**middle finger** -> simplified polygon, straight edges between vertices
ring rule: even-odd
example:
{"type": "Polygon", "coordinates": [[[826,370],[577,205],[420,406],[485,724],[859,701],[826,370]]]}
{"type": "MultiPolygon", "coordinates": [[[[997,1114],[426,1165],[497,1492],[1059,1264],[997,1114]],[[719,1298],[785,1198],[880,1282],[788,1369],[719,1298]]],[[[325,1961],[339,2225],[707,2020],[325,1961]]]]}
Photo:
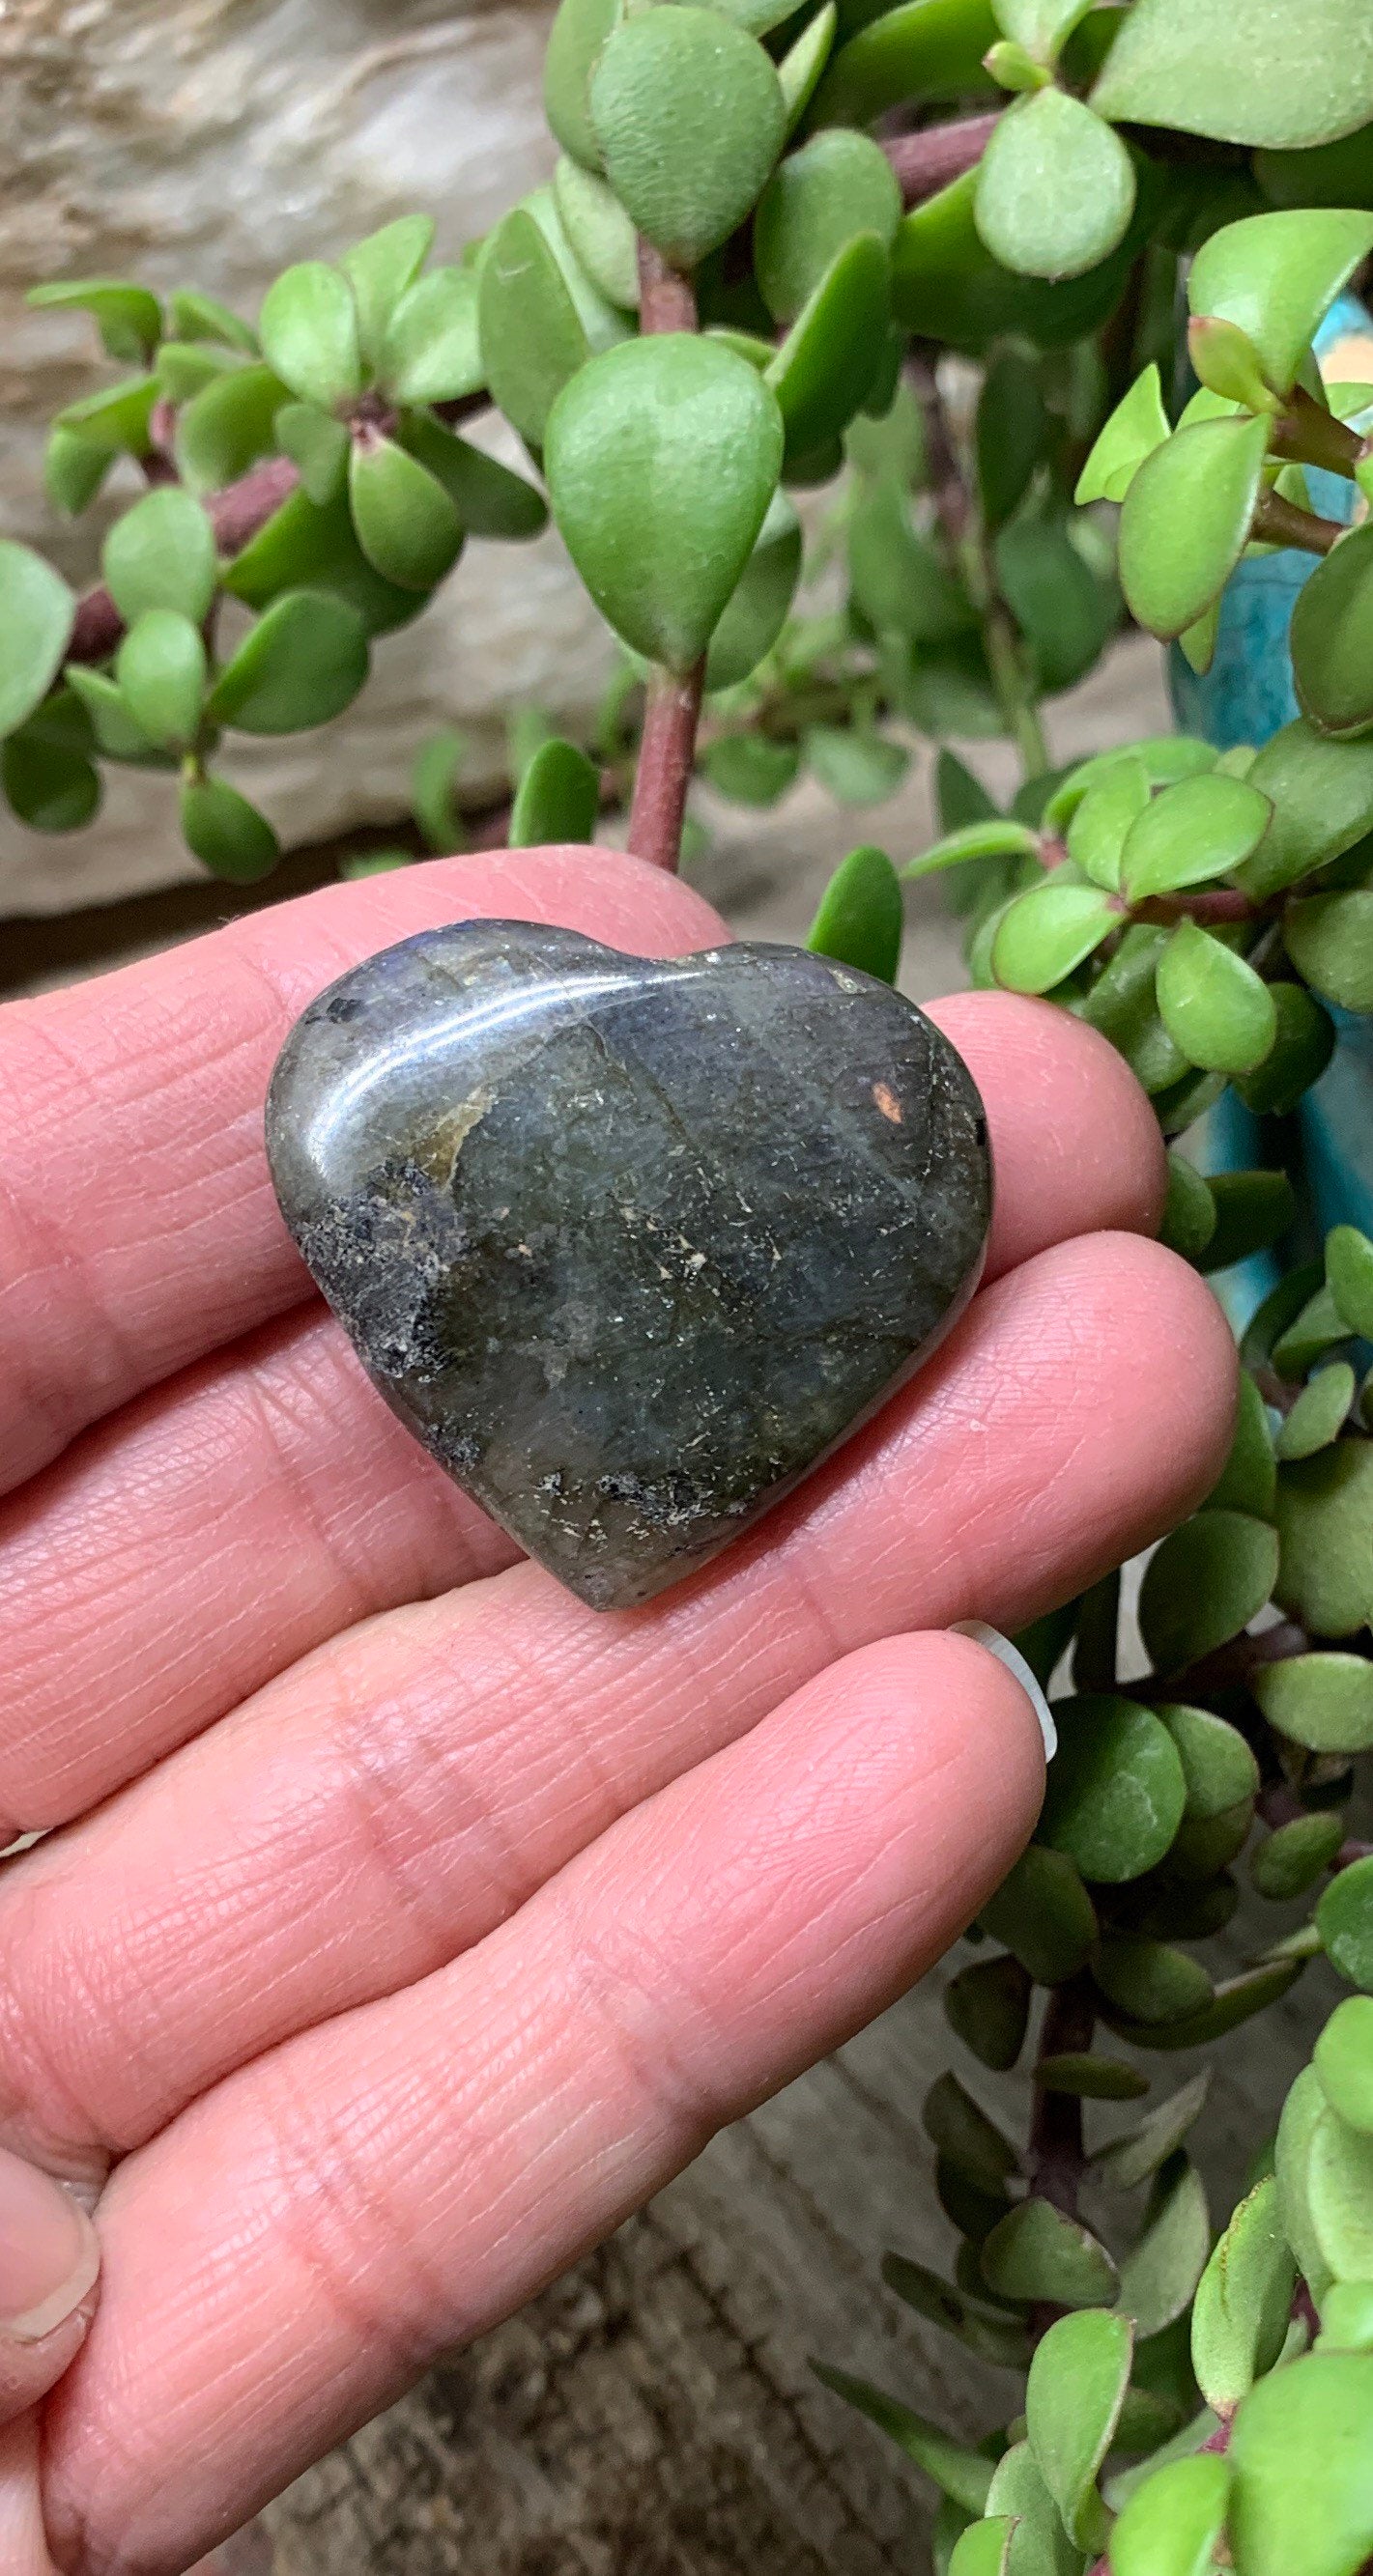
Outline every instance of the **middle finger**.
{"type": "Polygon", "coordinates": [[[0,1936],[8,1966],[0,2013],[0,2105],[21,2143],[123,2149],[141,2142],[207,2085],[292,2032],[423,1977],[487,1933],[626,1810],[733,1739],[836,1658],[886,1634],[976,1615],[1013,1628],[1155,1537],[1207,1489],[1223,1458],[1234,1373],[1233,1346],[1217,1305],[1192,1271],[1153,1244],[1100,1234],[1049,1250],[984,1292],[929,1369],[847,1451],[720,1565],[641,1612],[596,1617],[530,1565],[361,1626],[299,1667],[80,1828],[29,1855],[0,1886],[0,1936]]]}

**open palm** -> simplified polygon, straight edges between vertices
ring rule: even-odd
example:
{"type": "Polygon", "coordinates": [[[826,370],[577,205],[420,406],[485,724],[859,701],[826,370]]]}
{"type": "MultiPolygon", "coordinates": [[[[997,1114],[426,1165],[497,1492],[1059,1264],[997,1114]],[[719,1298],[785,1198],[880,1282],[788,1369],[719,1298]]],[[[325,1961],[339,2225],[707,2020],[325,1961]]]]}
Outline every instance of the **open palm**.
{"type": "Polygon", "coordinates": [[[1187,1511],[1220,1469],[1234,1362],[1220,1312],[1189,1270],[1152,1244],[1163,1166],[1152,1114],[1103,1040],[1044,1004],[970,994],[937,1008],[986,1098],[1000,1188],[986,1284],[930,1367],[746,1543],[643,1611],[598,1617],[568,1598],[426,1460],[377,1398],[289,1246],[265,1174],[260,1113],[271,1061],[303,1003],[359,957],[418,928],[471,914],[562,922],[626,949],[673,954],[718,941],[719,921],[689,889],[614,855],[571,849],[438,862],[284,905],[143,966],[1,1013],[0,1505],[0,1838],[62,1828],[0,1868],[0,2294],[31,2313],[22,2337],[0,2335],[0,2561],[9,2576],[173,2576],[449,2347],[486,2329],[613,2227],[728,2122],[849,2034],[924,1970],[976,1911],[1031,1831],[1043,1777],[1034,1713],[1001,1665],[946,1624],[975,1617],[1012,1629],[1089,1581],[1187,1511]],[[54,2212],[13,2158],[69,2182],[96,2212],[103,2285],[56,2323],[23,2272],[54,2212]]]}

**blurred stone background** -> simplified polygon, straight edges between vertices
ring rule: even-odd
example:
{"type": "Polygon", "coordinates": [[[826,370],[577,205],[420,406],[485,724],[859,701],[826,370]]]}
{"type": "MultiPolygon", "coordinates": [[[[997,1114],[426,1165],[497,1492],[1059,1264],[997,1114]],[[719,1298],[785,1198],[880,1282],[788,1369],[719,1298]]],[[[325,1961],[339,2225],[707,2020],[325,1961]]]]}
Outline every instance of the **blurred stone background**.
{"type": "MultiPolygon", "coordinates": [[[[729,2134],[596,2257],[303,2479],[215,2568],[244,2576],[626,2576],[916,2576],[926,2565],[927,2506],[915,2474],[810,2379],[811,2353],[872,2374],[955,2426],[979,2430],[1005,2412],[1012,2389],[910,2321],[875,2281],[883,2248],[947,2260],[919,2103],[950,2048],[933,1979],[848,2048],[729,2134]]],[[[50,276],[127,272],[160,289],[193,282],[252,314],[271,275],[295,257],[334,254],[365,231],[416,205],[438,217],[438,254],[448,257],[551,166],[538,95],[545,12],[507,4],[457,10],[434,0],[0,0],[0,532],[50,546],[74,580],[92,576],[100,530],[49,524],[38,478],[44,422],[91,382],[89,335],[80,320],[26,312],[23,289],[50,276]]],[[[471,742],[470,784],[499,784],[507,714],[530,700],[575,716],[594,705],[606,658],[604,637],[549,537],[532,549],[474,547],[425,617],[380,648],[368,692],[338,725],[298,742],[239,748],[234,765],[293,846],[397,819],[415,743],[439,723],[458,723],[471,742]]],[[[0,819],[0,986],[40,983],[187,932],[215,917],[173,830],[166,784],[126,774],[91,831],[54,841],[0,819]]],[[[928,748],[888,809],[843,815],[809,786],[765,818],[703,805],[716,837],[693,873],[745,936],[799,937],[838,855],[860,837],[908,855],[930,836],[928,748]]],[[[1135,638],[1049,719],[1058,758],[1167,724],[1158,656],[1135,638]]],[[[1261,2068],[1227,2051],[1211,2139],[1216,2168],[1251,2092],[1273,2105],[1301,2058],[1306,1997],[1266,2018],[1261,2068]]],[[[958,945],[935,888],[920,888],[904,980],[920,996],[959,980],[958,945]]],[[[971,756],[993,785],[1012,786],[1010,754],[982,745],[971,756]]]]}

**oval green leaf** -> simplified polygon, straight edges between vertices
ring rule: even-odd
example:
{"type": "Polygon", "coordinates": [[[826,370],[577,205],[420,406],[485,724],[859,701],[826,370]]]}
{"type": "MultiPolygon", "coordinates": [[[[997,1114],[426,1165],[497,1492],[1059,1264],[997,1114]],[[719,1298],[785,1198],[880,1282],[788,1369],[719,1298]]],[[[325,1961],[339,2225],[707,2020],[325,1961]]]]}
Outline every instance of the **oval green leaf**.
{"type": "Polygon", "coordinates": [[[1307,2354],[1252,2388],[1236,2414],[1229,2456],[1233,2478],[1229,2523],[1236,2563],[1250,2576],[1353,2576],[1373,2549],[1373,2445],[1368,2438],[1373,2416],[1373,2354],[1307,2354]]]}
{"type": "Polygon", "coordinates": [[[1085,1879],[1117,1884],[1138,1877],[1160,1860],[1171,1844],[1183,1815],[1186,1793],[1181,1761],[1168,1732],[1148,1708],[1107,1694],[1087,1694],[1056,1704],[1060,1748],[1050,1771],[1039,1839],[1072,1858],[1085,1879]]]}
{"type": "Polygon", "coordinates": [[[1340,1871],[1323,1894],[1316,1912],[1316,1923],[1326,1954],[1341,1976],[1364,1993],[1373,1993],[1373,1857],[1364,1857],[1340,1871]]]}
{"type": "Polygon", "coordinates": [[[689,670],[704,652],[748,561],[776,487],[785,437],[775,398],[748,363],[718,343],[685,335],[665,335],[626,343],[593,359],[560,396],[548,422],[547,473],[555,516],[581,577],[608,622],[632,649],[679,672],[689,670]]]}
{"type": "Polygon", "coordinates": [[[866,845],[851,852],[830,881],[807,935],[807,946],[893,985],[897,978],[903,925],[903,907],[899,877],[887,853],[866,845]]]}
{"type": "Polygon", "coordinates": [[[984,59],[1000,32],[989,0],[905,0],[905,5],[877,15],[840,45],[817,95],[811,121],[822,126],[866,126],[886,108],[910,101],[958,100],[979,93],[995,93],[995,86],[984,68],[984,59]]]}
{"type": "Polygon", "coordinates": [[[1137,182],[1129,152],[1113,130],[1080,101],[1054,87],[1046,87],[1007,112],[996,126],[979,165],[975,203],[977,229],[986,247],[1007,269],[1050,280],[1078,276],[1104,260],[1124,238],[1134,209],[1137,182]]]}
{"type": "Polygon", "coordinates": [[[626,312],[638,307],[640,292],[637,259],[637,239],[633,223],[606,182],[565,153],[557,165],[553,183],[554,197],[568,243],[577,261],[603,297],[626,312]]]}
{"type": "Polygon", "coordinates": [[[1279,1479],[1276,1514],[1282,1554],[1275,1598],[1312,1632],[1328,1639],[1354,1635],[1373,1614],[1373,1446],[1363,1441],[1340,1440],[1309,1459],[1285,1466],[1279,1479]]]}
{"type": "Polygon", "coordinates": [[[1346,1362],[1336,1362],[1319,1369],[1304,1388],[1276,1437],[1276,1455],[1282,1461],[1310,1457],[1333,1441],[1345,1424],[1354,1398],[1356,1382],[1354,1369],[1346,1362]]]}
{"type": "Polygon", "coordinates": [[[617,27],[606,42],[590,84],[591,115],[611,188],[640,232],[672,263],[692,268],[734,231],[758,199],[784,141],[787,114],[775,69],[758,42],[715,10],[682,4],[649,10],[617,27]]]}
{"type": "Polygon", "coordinates": [[[1373,1664],[1363,1657],[1327,1649],[1259,1667],[1249,1684],[1266,1719],[1280,1734],[1314,1752],[1344,1754],[1373,1750],[1373,1664]]]}
{"type": "Polygon", "coordinates": [[[860,406],[889,324],[889,261],[886,248],[874,233],[860,233],[840,250],[801,311],[784,344],[766,370],[785,422],[788,464],[813,453],[841,432],[860,406]]]}
{"type": "Polygon", "coordinates": [[[758,283],[768,308],[780,322],[792,323],[824,281],[841,251],[860,233],[874,233],[884,250],[889,249],[902,215],[901,192],[889,161],[870,137],[837,129],[819,134],[781,163],[760,200],[754,226],[754,254],[758,283]]]}
{"type": "Polygon", "coordinates": [[[0,746],[0,778],[6,799],[19,819],[35,831],[64,832],[82,828],[94,818],[101,801],[101,779],[91,760],[78,750],[40,739],[23,730],[8,736],[0,746]]]}
{"type": "Polygon", "coordinates": [[[1131,2373],[1135,2338],[1128,2318],[1087,2309],[1056,2321],[1038,2344],[1028,2377],[1025,2404],[1027,2436],[1034,2459],[1059,2511],[1071,2542],[1083,2550],[1100,2549],[1107,2526],[1095,2483],[1112,2444],[1131,2373]]]}
{"type": "Polygon", "coordinates": [[[1080,506],[1098,499],[1122,502],[1142,463],[1170,436],[1170,424],[1162,402],[1158,363],[1150,363],[1118,404],[1099,433],[1076,484],[1074,498],[1080,506]]]}
{"type": "Polygon", "coordinates": [[[541,744],[523,773],[512,807],[508,838],[510,848],[590,843],[594,838],[600,807],[600,776],[597,767],[580,748],[554,736],[541,744]]]}
{"type": "Polygon", "coordinates": [[[829,2365],[812,2364],[816,2377],[879,2426],[934,2480],[941,2490],[971,2514],[981,2514],[992,2482],[992,2464],[980,2455],[963,2447],[901,2402],[829,2365]]]}
{"type": "Polygon", "coordinates": [[[1143,461],[1126,492],[1119,529],[1119,571],[1126,600],[1140,623],[1161,638],[1177,637],[1194,624],[1217,596],[1243,553],[1259,491],[1269,432],[1267,416],[1199,420],[1178,431],[1143,461]]]}
{"type": "Polygon", "coordinates": [[[482,370],[495,403],[535,452],[543,442],[548,415],[557,396],[588,359],[590,343],[556,259],[532,214],[517,207],[497,226],[485,246],[478,274],[478,306],[482,370]]]}
{"type": "Polygon", "coordinates": [[[1160,2175],[1144,2232],[1120,2268],[1119,2311],[1133,2317],[1140,2341],[1159,2333],[1188,2309],[1212,2248],[1205,2190],[1199,2173],[1182,2152],[1160,2175]]]}
{"type": "Polygon", "coordinates": [[[1365,2136],[1373,2135],[1373,1996],[1359,1995],[1345,1999],[1336,2009],[1316,2042],[1313,2061],[1328,2103],[1343,2122],[1365,2136]]]}
{"type": "Polygon", "coordinates": [[[272,872],[281,856],[276,834],[264,816],[240,792],[223,780],[212,777],[186,783],[181,792],[180,813],[182,835],[191,851],[214,876],[236,883],[253,883],[272,872]]]}
{"type": "Polygon", "coordinates": [[[1179,922],[1158,963],[1156,985],[1159,1008],[1167,1031],[1184,1055],[1198,1067],[1232,1074],[1250,1071],[1268,1056],[1276,1035],[1276,1011],[1267,985],[1242,956],[1192,921],[1179,922]]]}
{"type": "Polygon", "coordinates": [[[981,1927],[1010,1951],[1037,1984],[1056,1985],[1075,1975],[1085,1962],[1098,1930],[1095,1910],[1077,1868],[1066,1854],[1036,1842],[1029,1845],[980,1915],[981,1927]]]}
{"type": "Polygon", "coordinates": [[[1138,902],[1225,876],[1254,851],[1269,823],[1271,808],[1266,797],[1247,782],[1214,772],[1187,778],[1161,789],[1129,828],[1120,861],[1121,886],[1129,902],[1138,902]]]}
{"type": "Polygon", "coordinates": [[[1337,738],[1364,734],[1373,728],[1373,523],[1366,522],[1343,536],[1298,592],[1291,625],[1292,659],[1298,697],[1305,714],[1322,733],[1337,738]]]}
{"type": "Polygon", "coordinates": [[[591,120],[589,96],[591,78],[609,34],[621,18],[624,0],[560,0],[544,56],[544,103],[549,127],[562,148],[583,167],[596,172],[601,168],[601,151],[591,120]]]}
{"type": "Polygon", "coordinates": [[[11,541],[0,541],[0,738],[15,731],[47,695],[62,664],[76,614],[76,599],[67,582],[32,549],[11,541]]]}
{"type": "Polygon", "coordinates": [[[275,280],[263,300],[258,329],[264,358],[280,379],[299,398],[329,408],[356,400],[362,389],[363,375],[357,308],[350,282],[336,269],[316,260],[291,267],[275,280]]]}
{"type": "Polygon", "coordinates": [[[198,626],[177,611],[155,607],[142,613],[123,639],[115,663],[115,678],[134,722],[160,747],[183,750],[195,741],[201,727],[207,670],[206,649],[198,626]]]}
{"type": "Polygon", "coordinates": [[[944,1991],[943,2007],[951,2028],[980,2061],[997,2072],[1005,2072],[1017,2063],[1026,2035],[1031,1994],[1030,1980],[1018,1961],[1009,1955],[975,1962],[958,1972],[944,1991]]]}
{"type": "Polygon", "coordinates": [[[1290,901],[1283,922],[1284,941],[1294,964],[1319,992],[1346,1009],[1358,1012],[1373,1010],[1373,888],[1360,888],[1290,901]]]}
{"type": "Polygon", "coordinates": [[[388,325],[398,304],[417,277],[433,245],[436,227],[432,217],[419,214],[402,217],[369,235],[344,253],[338,265],[352,288],[357,315],[360,345],[364,356],[372,367],[378,363],[388,325]]]}
{"type": "Polygon", "coordinates": [[[55,281],[30,288],[24,300],[33,309],[86,311],[95,319],[106,354],[123,363],[146,364],[162,335],[163,312],[156,296],[143,286],[118,280],[55,281]]]}
{"type": "Polygon", "coordinates": [[[1110,2004],[1130,2021],[1145,2023],[1169,2022],[1198,2010],[1211,2000],[1214,1985],[1204,1968],[1190,1954],[1159,1941],[1117,1933],[1104,1937],[1093,1970],[1095,1982],[1110,2004]]]}
{"type": "Polygon", "coordinates": [[[1373,1240],[1353,1225],[1335,1226],[1326,1239],[1326,1263],[1328,1284],[1341,1315],[1353,1332],[1364,1338],[1373,1338],[1373,1240]]]}
{"type": "Polygon", "coordinates": [[[464,529],[473,536],[519,541],[537,536],[548,523],[547,504],[533,485],[470,442],[452,434],[435,420],[414,414],[403,425],[402,442],[449,495],[464,529]]]}
{"type": "Polygon", "coordinates": [[[131,625],[147,608],[173,608],[199,625],[207,614],[218,580],[217,551],[212,527],[204,509],[192,495],[173,485],[150,492],[119,519],[107,535],[101,559],[105,582],[124,622],[131,625]]]}
{"type": "Polygon", "coordinates": [[[368,675],[369,655],[365,626],[359,613],[341,600],[322,593],[298,591],[279,597],[245,638],[215,683],[207,710],[210,721],[264,736],[304,730],[328,722],[353,701],[368,675]]]}
{"type": "Polygon", "coordinates": [[[1313,208],[1248,217],[1215,231],[1197,252],[1188,277],[1188,304],[1193,315],[1220,318],[1241,330],[1257,353],[1267,383],[1280,395],[1289,392],[1323,315],[1373,246],[1373,215],[1343,210],[1313,208]]]}
{"type": "Polygon", "coordinates": [[[373,433],[353,443],[349,463],[349,500],[358,541],[367,559],[384,578],[404,589],[428,592],[444,577],[461,552],[464,530],[450,497],[432,474],[396,442],[373,433]]]}
{"type": "Polygon", "coordinates": [[[1159,125],[1244,145],[1289,149],[1319,144],[1353,131],[1373,117],[1373,27],[1364,0],[1304,0],[1303,7],[1274,10],[1268,0],[1133,0],[1091,95],[1098,113],[1117,122],[1159,125]]]}
{"type": "Polygon", "coordinates": [[[1002,919],[993,943],[991,961],[996,982],[1008,989],[1028,993],[1047,993],[1084,960],[1120,925],[1119,903],[1095,886],[1047,883],[1015,898],[1002,919]]]}
{"type": "Polygon", "coordinates": [[[1237,1079],[1235,1087],[1246,1106],[1257,1116],[1287,1116],[1326,1069],[1334,1049],[1335,1029],[1329,1014],[1303,986],[1283,980],[1268,986],[1277,1015],[1274,1042],[1268,1059],[1251,1074],[1237,1079]]]}
{"type": "Polygon", "coordinates": [[[1135,2131],[1099,2150],[1092,2160],[1092,2172],[1114,2188],[1130,2189],[1147,2180],[1167,2162],[1191,2130],[1205,2105],[1211,2078],[1205,2068],[1175,2094],[1145,2117],[1135,2131]]]}
{"type": "Polygon", "coordinates": [[[471,268],[439,267],[421,278],[402,295],[387,325],[378,360],[379,381],[398,403],[423,405],[462,398],[478,391],[485,381],[478,322],[478,283],[471,268]]]}
{"type": "Polygon", "coordinates": [[[1001,2296],[1033,2302],[1050,2302],[1070,2310],[1110,2306],[1118,2289],[1117,2269],[1108,2252],[1085,2226],[1068,2218],[1044,2198],[1031,2197],[1015,2206],[991,2231],[982,2249],[982,2272],[989,2286],[1001,2296]]]}
{"type": "Polygon", "coordinates": [[[1226,2459],[1206,2454],[1173,2461],[1154,2471],[1130,2496],[1111,2534],[1110,2576],[1209,2576],[1215,2564],[1215,2547],[1225,2528],[1230,2480],[1226,2459]]]}
{"type": "Polygon", "coordinates": [[[1209,1510],[1196,1515],[1167,1537],[1150,1561],[1141,1590],[1139,1625],[1154,1667],[1162,1673],[1175,1672],[1237,1636],[1270,1598],[1279,1569],[1279,1535],[1267,1524],[1232,1510],[1209,1510]]]}

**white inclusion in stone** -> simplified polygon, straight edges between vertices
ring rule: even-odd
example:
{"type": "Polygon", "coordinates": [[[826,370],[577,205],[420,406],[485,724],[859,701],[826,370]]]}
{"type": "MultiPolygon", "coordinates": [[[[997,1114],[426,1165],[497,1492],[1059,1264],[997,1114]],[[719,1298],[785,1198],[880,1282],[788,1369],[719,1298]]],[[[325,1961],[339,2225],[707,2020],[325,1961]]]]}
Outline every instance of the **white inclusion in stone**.
{"type": "Polygon", "coordinates": [[[1008,1638],[987,1623],[977,1620],[953,1623],[950,1633],[966,1637],[982,1646],[996,1658],[1021,1686],[1033,1706],[1043,1738],[1046,1762],[1053,1759],[1058,1744],[1057,1733],[1049,1703],[1037,1678],[1025,1658],[1008,1638]]]}

